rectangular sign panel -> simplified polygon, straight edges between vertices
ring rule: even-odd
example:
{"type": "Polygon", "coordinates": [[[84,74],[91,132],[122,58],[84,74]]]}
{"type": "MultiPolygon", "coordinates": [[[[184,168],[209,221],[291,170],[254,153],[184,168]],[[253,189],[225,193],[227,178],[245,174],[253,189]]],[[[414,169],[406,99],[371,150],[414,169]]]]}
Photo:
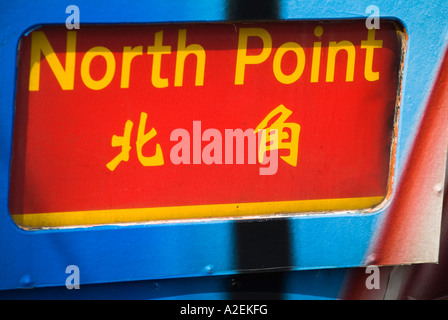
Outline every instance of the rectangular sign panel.
{"type": "Polygon", "coordinates": [[[401,33],[393,23],[382,22],[381,29],[367,29],[363,21],[345,22],[299,22],[131,25],[123,26],[83,26],[78,30],[68,30],[62,26],[41,27],[22,37],[18,55],[18,75],[10,192],[10,212],[17,224],[28,227],[45,227],[181,219],[229,217],[374,208],[387,196],[391,166],[402,51],[401,33]]]}

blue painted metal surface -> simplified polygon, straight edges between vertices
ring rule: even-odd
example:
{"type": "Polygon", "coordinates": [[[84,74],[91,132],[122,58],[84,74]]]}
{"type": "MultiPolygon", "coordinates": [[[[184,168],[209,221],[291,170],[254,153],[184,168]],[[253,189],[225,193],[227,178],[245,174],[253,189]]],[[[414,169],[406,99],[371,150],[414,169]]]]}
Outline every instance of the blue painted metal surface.
{"type": "MultiPolygon", "coordinates": [[[[231,276],[222,276],[220,277],[197,277],[139,281],[82,285],[80,290],[68,290],[64,287],[49,287],[32,290],[17,289],[4,291],[0,291],[0,299],[42,299],[46,300],[69,299],[85,299],[130,300],[141,299],[164,300],[196,300],[200,299],[213,300],[227,300],[231,298],[229,291],[236,280],[231,276]]],[[[328,270],[311,270],[291,272],[287,272],[283,298],[287,300],[330,300],[337,299],[345,274],[345,269],[332,269],[328,270]]],[[[266,292],[258,291],[258,297],[264,301],[266,292]]]]}
{"type": "MultiPolygon", "coordinates": [[[[18,1],[0,3],[0,69],[2,73],[0,83],[0,289],[62,286],[59,290],[65,291],[66,266],[74,264],[81,269],[81,284],[92,290],[80,290],[77,294],[84,298],[95,292],[107,298],[112,297],[105,293],[107,283],[114,282],[119,289],[132,287],[135,297],[162,298],[181,296],[188,297],[226,298],[226,287],[222,285],[223,277],[201,277],[206,276],[227,276],[239,273],[236,263],[233,222],[229,220],[157,224],[90,227],[27,231],[15,226],[8,212],[8,196],[16,74],[16,53],[21,35],[40,24],[64,24],[67,16],[65,9],[67,5],[75,4],[80,8],[81,24],[178,22],[193,21],[225,21],[226,1],[136,1],[132,2],[106,1],[53,1],[40,2],[18,1]],[[156,285],[156,279],[164,283],[165,294],[157,295],[146,291],[156,285]],[[181,281],[186,285],[199,285],[197,291],[181,292],[181,281]],[[169,278],[181,278],[199,277],[175,281],[169,278]]],[[[402,101],[397,145],[395,181],[400,177],[402,166],[408,153],[447,43],[448,25],[448,2],[415,0],[403,2],[379,1],[375,3],[380,9],[381,17],[396,19],[405,27],[408,37],[401,97],[402,101]]],[[[292,254],[292,270],[299,270],[356,267],[365,263],[367,249],[382,218],[383,209],[370,214],[326,214],[304,215],[291,218],[292,254]]],[[[364,19],[367,15],[365,9],[372,1],[292,1],[281,1],[281,18],[286,19],[364,19]]],[[[328,271],[322,282],[312,282],[313,276],[322,275],[324,271],[315,270],[302,273],[290,273],[287,298],[325,297],[336,298],[345,274],[344,270],[328,271]],[[304,291],[293,291],[300,282],[304,291]]],[[[1,293],[0,297],[14,297],[15,291],[1,293]]],[[[55,290],[48,297],[57,295],[55,290]]]]}

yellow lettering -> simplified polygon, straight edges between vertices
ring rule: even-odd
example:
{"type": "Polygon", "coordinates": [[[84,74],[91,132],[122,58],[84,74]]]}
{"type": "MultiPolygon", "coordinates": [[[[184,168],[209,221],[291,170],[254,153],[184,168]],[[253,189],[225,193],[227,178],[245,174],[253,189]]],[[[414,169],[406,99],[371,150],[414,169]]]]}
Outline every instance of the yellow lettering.
{"type": "Polygon", "coordinates": [[[90,49],[86,52],[83,59],[81,63],[81,77],[85,85],[89,88],[95,90],[100,90],[104,88],[109,85],[113,78],[115,73],[115,59],[113,54],[110,50],[106,48],[101,46],[97,46],[90,49]],[[106,62],[106,71],[104,75],[101,79],[97,80],[92,79],[90,72],[90,66],[93,59],[98,56],[100,56],[104,58],[106,62]]]}
{"type": "Polygon", "coordinates": [[[129,88],[130,70],[132,61],[135,57],[143,54],[143,47],[139,46],[132,48],[129,46],[125,46],[123,49],[122,71],[121,80],[121,88],[129,88]]]}
{"type": "Polygon", "coordinates": [[[367,40],[361,42],[361,48],[366,50],[366,54],[365,67],[364,71],[365,79],[369,81],[374,81],[379,80],[379,72],[373,72],[372,67],[373,69],[373,57],[375,48],[382,48],[383,40],[375,40],[375,29],[373,28],[368,30],[368,35],[367,40]]]}
{"type": "Polygon", "coordinates": [[[114,171],[115,169],[121,161],[129,161],[129,153],[131,148],[130,143],[131,132],[133,125],[132,121],[128,120],[125,125],[125,127],[123,136],[119,136],[113,135],[111,143],[112,147],[122,147],[121,152],[111,161],[106,165],[109,170],[114,171]]]}
{"type": "Polygon", "coordinates": [[[67,38],[65,58],[65,69],[62,65],[54,51],[45,34],[41,31],[34,31],[31,36],[31,53],[29,87],[29,91],[39,91],[40,74],[41,54],[42,52],[60,85],[63,90],[73,90],[74,86],[75,58],[76,56],[76,31],[67,31],[67,38]]]}
{"type": "Polygon", "coordinates": [[[326,80],[328,82],[333,82],[334,80],[335,66],[335,62],[337,53],[341,50],[345,50],[347,53],[347,62],[346,77],[346,81],[353,81],[354,76],[355,58],[356,53],[354,45],[349,41],[342,41],[338,42],[333,41],[329,42],[328,53],[327,67],[326,80]]]}
{"type": "MultiPolygon", "coordinates": [[[[321,47],[322,43],[319,41],[315,42],[314,41],[313,49],[313,53],[311,71],[311,82],[314,83],[318,82],[319,78],[320,63],[321,51],[321,47]]],[[[321,26],[317,26],[314,30],[314,35],[317,37],[321,37],[323,33],[323,27],[321,26]]]]}
{"type": "MultiPolygon", "coordinates": [[[[145,112],[141,112],[140,121],[137,134],[136,147],[137,155],[140,162],[143,166],[159,166],[164,164],[163,155],[160,144],[156,144],[156,151],[154,155],[149,157],[144,156],[142,150],[143,146],[157,134],[156,130],[153,127],[149,132],[145,134],[147,115],[145,112]]],[[[121,152],[113,160],[106,164],[107,168],[113,172],[121,161],[128,161],[131,148],[130,142],[133,123],[130,119],[126,122],[123,136],[119,136],[113,135],[112,140],[112,147],[121,147],[121,152]]]]}
{"type": "Polygon", "coordinates": [[[300,124],[285,122],[293,112],[282,105],[280,105],[270,112],[255,129],[255,133],[262,132],[262,137],[259,150],[259,162],[262,164],[266,151],[277,149],[278,150],[284,149],[289,150],[289,154],[281,157],[285,162],[295,167],[297,166],[299,137],[301,128],[300,124]],[[272,119],[277,119],[273,122],[272,124],[272,119]]]}
{"type": "Polygon", "coordinates": [[[164,164],[163,154],[161,148],[160,144],[156,143],[156,151],[154,155],[149,157],[143,156],[142,149],[145,144],[157,134],[156,130],[153,128],[147,133],[145,135],[145,130],[147,115],[144,111],[141,114],[140,121],[138,129],[138,135],[136,143],[137,153],[138,158],[140,162],[143,166],[159,166],[164,164]]]}
{"type": "Polygon", "coordinates": [[[272,40],[270,34],[265,29],[261,28],[240,28],[239,33],[236,67],[235,78],[235,84],[240,85],[244,84],[245,68],[246,64],[259,64],[263,62],[267,59],[270,54],[272,47],[272,40]],[[260,54],[247,56],[247,43],[249,37],[258,37],[262,40],[263,44],[262,50],[260,54]]]}
{"type": "Polygon", "coordinates": [[[305,53],[301,46],[294,42],[287,42],[282,45],[278,48],[274,57],[273,64],[273,69],[276,79],[280,82],[284,84],[290,84],[298,80],[302,74],[305,66],[305,53]],[[297,58],[297,64],[295,70],[289,75],[284,74],[281,68],[281,63],[283,56],[287,51],[291,51],[295,53],[297,58]]]}
{"type": "Polygon", "coordinates": [[[195,86],[202,86],[204,82],[205,62],[206,56],[205,51],[201,45],[195,44],[191,44],[186,47],[186,29],[180,29],[178,36],[178,44],[176,60],[175,79],[175,86],[182,86],[183,82],[183,76],[185,60],[189,54],[194,54],[197,60],[196,67],[196,71],[195,86]]]}
{"type": "Polygon", "coordinates": [[[154,46],[147,46],[147,54],[153,54],[152,78],[152,83],[155,87],[159,88],[163,88],[168,86],[169,83],[167,78],[161,78],[160,71],[161,73],[161,59],[163,54],[171,54],[171,46],[163,46],[162,41],[163,43],[163,31],[160,31],[155,34],[154,46]]]}

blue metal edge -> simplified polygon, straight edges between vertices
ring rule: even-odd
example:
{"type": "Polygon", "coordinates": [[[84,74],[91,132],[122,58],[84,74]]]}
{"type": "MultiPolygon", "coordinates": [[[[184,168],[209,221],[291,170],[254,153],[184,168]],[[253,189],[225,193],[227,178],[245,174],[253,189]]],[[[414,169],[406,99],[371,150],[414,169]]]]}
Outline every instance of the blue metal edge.
{"type": "MultiPolygon", "coordinates": [[[[64,24],[67,17],[65,7],[75,3],[81,10],[81,23],[94,24],[225,21],[226,2],[222,1],[137,1],[133,2],[105,1],[48,1],[42,3],[21,1],[0,3],[0,67],[2,74],[0,81],[0,93],[2,104],[0,111],[0,245],[0,289],[54,286],[63,286],[67,277],[65,269],[69,264],[77,265],[81,271],[81,284],[212,275],[238,274],[234,254],[235,247],[232,220],[213,220],[190,222],[115,226],[115,225],[30,231],[23,230],[13,223],[8,211],[8,197],[16,76],[16,55],[20,37],[33,26],[43,24],[64,24]]],[[[448,3],[443,0],[430,2],[416,0],[398,4],[386,1],[342,1],[324,2],[310,0],[306,2],[281,1],[281,15],[284,20],[337,19],[366,18],[366,7],[374,3],[379,7],[381,16],[399,20],[406,29],[408,38],[402,87],[402,98],[394,182],[398,183],[402,167],[406,160],[447,42],[448,19],[448,3]]],[[[372,213],[330,213],[290,217],[293,246],[293,270],[354,267],[363,265],[367,249],[374,236],[385,210],[384,208],[372,213]]]]}

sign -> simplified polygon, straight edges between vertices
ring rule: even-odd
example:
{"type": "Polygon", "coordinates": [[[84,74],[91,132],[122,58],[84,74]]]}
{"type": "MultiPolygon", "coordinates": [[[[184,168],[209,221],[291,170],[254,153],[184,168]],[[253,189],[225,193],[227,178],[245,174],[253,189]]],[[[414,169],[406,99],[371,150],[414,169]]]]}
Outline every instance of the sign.
{"type": "Polygon", "coordinates": [[[18,55],[18,75],[10,192],[10,212],[16,223],[26,227],[45,227],[204,218],[214,218],[326,211],[371,209],[382,202],[387,194],[393,156],[396,111],[401,63],[401,37],[394,23],[382,22],[381,29],[366,29],[364,21],[354,22],[294,22],[174,24],[112,26],[83,26],[78,30],[69,30],[61,26],[44,26],[22,37],[18,55]]]}

